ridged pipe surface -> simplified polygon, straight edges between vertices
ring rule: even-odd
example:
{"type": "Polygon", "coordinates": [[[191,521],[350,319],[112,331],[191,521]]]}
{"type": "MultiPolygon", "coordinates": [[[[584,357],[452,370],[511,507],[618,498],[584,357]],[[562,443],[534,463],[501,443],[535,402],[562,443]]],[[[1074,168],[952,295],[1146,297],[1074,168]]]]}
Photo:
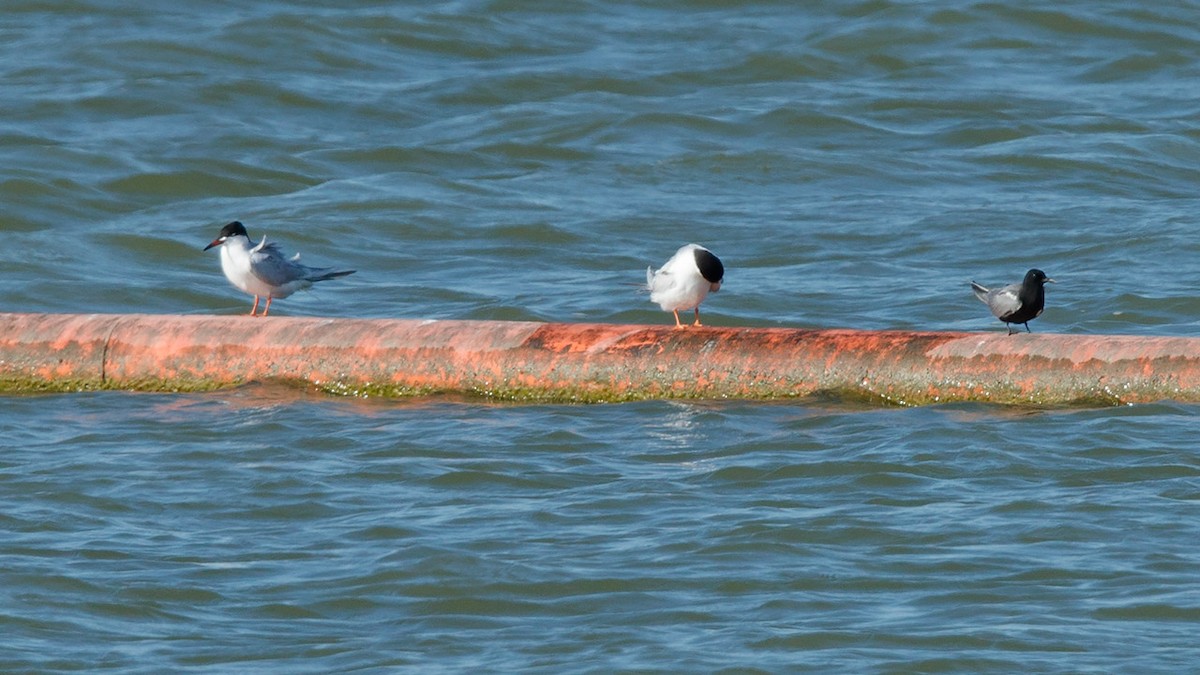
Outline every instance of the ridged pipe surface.
{"type": "Polygon", "coordinates": [[[393,396],[438,393],[479,394],[503,399],[557,401],[612,401],[654,398],[723,398],[774,399],[822,394],[898,404],[968,401],[1038,404],[1117,404],[1159,400],[1200,401],[1200,339],[1180,337],[981,333],[693,327],[454,320],[377,320],[230,316],[10,314],[0,314],[0,389],[11,392],[104,389],[195,391],[265,380],[300,381],[334,393],[393,396]]]}

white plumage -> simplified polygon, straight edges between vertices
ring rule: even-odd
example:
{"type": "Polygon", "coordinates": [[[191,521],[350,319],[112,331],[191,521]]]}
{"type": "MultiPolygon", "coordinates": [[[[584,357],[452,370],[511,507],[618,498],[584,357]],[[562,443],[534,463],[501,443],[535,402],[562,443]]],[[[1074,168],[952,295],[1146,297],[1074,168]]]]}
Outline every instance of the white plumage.
{"type": "Polygon", "coordinates": [[[260,243],[253,246],[242,223],[235,221],[223,227],[219,235],[204,250],[219,246],[222,269],[228,280],[237,288],[256,297],[250,315],[255,316],[260,297],[265,295],[267,300],[262,317],[267,315],[271,302],[274,298],[285,298],[297,291],[309,288],[313,283],[352,274],[355,270],[335,270],[331,268],[314,268],[299,263],[299,253],[289,260],[275,243],[267,243],[265,235],[260,243]]]}
{"type": "Polygon", "coordinates": [[[647,289],[650,293],[650,299],[664,310],[673,312],[677,327],[684,327],[679,318],[678,311],[692,309],[696,312],[694,325],[700,326],[699,306],[706,298],[709,292],[720,291],[724,269],[720,260],[705,247],[695,244],[688,244],[680,248],[657,272],[651,267],[647,268],[647,289]]]}

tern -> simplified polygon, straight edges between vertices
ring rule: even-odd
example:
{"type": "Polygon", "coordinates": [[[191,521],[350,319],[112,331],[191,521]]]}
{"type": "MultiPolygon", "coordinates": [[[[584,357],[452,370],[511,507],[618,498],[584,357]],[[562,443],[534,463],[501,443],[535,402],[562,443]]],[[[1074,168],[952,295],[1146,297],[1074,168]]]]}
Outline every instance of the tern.
{"type": "Polygon", "coordinates": [[[681,247],[658,271],[648,266],[646,288],[650,293],[650,299],[664,310],[673,312],[677,329],[686,327],[680,322],[678,311],[682,310],[695,309],[695,326],[701,326],[699,311],[699,306],[706,298],[709,292],[718,292],[723,280],[724,268],[720,260],[707,248],[693,243],[681,247]]]}
{"type": "Polygon", "coordinates": [[[297,291],[309,288],[315,282],[328,280],[352,274],[356,270],[336,270],[332,268],[314,268],[299,263],[299,253],[287,259],[277,244],[267,243],[266,236],[256,245],[252,243],[243,224],[237,220],[223,226],[217,238],[205,247],[205,251],[219,246],[222,269],[227,279],[236,287],[246,293],[254,296],[254,303],[250,315],[255,317],[261,296],[266,296],[266,304],[262,316],[267,316],[273,298],[285,298],[297,291]]]}
{"type": "Polygon", "coordinates": [[[1043,312],[1045,300],[1044,283],[1056,283],[1040,269],[1029,269],[1022,282],[1007,285],[1002,288],[991,290],[971,280],[972,290],[978,299],[989,307],[994,316],[1005,323],[1010,336],[1014,332],[1010,324],[1023,324],[1030,333],[1028,322],[1037,317],[1043,312]]]}

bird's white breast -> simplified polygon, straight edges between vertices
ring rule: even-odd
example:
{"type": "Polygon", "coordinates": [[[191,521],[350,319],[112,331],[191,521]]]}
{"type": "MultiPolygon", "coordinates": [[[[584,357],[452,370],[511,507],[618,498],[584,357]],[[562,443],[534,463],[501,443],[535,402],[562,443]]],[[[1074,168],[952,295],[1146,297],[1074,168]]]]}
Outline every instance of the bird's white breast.
{"type": "Polygon", "coordinates": [[[264,296],[269,295],[273,292],[271,287],[256,277],[252,272],[251,265],[249,240],[243,237],[230,237],[221,247],[220,254],[222,269],[226,277],[234,286],[251,295],[264,296]]]}

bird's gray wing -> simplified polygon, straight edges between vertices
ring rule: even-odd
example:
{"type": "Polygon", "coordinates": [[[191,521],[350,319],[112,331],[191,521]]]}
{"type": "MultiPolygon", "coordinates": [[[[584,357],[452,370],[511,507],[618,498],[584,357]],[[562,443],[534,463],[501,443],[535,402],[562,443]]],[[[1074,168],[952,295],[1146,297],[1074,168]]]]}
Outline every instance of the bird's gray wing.
{"type": "Polygon", "coordinates": [[[1012,284],[989,292],[988,295],[987,303],[995,316],[1002,318],[1011,314],[1021,308],[1021,304],[1018,294],[1021,288],[1020,284],[1012,284]]]}
{"type": "Polygon", "coordinates": [[[253,248],[249,253],[251,272],[262,281],[273,286],[281,286],[305,276],[305,266],[287,259],[281,249],[275,243],[267,243],[265,236],[262,242],[253,248]]]}

